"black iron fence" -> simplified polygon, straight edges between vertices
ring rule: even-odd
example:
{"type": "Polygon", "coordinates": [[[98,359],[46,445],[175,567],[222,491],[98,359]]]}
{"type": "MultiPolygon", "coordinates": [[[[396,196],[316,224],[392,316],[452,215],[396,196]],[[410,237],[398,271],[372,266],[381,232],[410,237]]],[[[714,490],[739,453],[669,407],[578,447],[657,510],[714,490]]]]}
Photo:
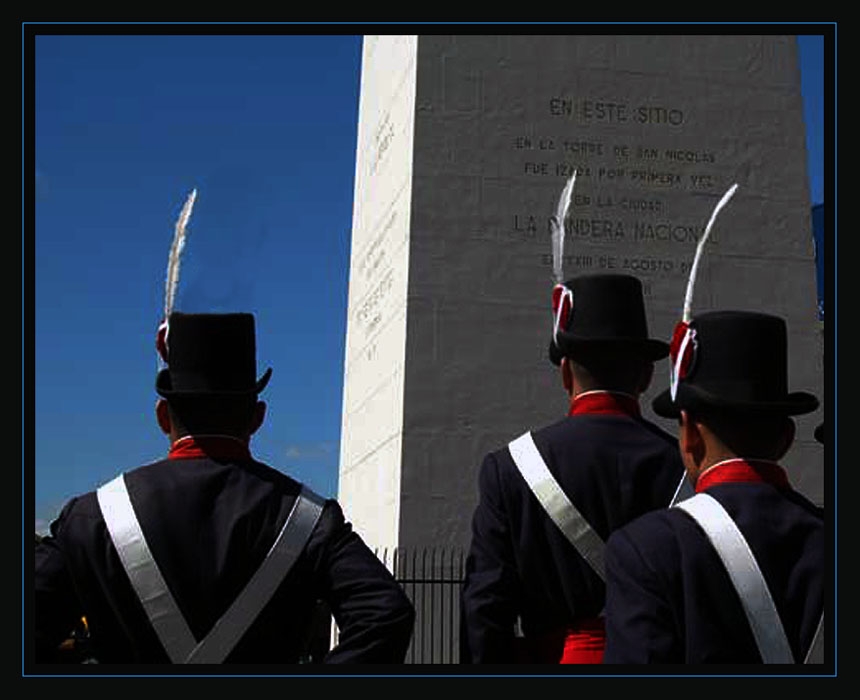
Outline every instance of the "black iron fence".
{"type": "MultiPolygon", "coordinates": [[[[462,551],[429,547],[423,548],[374,550],[376,554],[396,578],[414,605],[416,616],[414,632],[405,660],[408,664],[459,664],[459,638],[460,590],[464,574],[465,556],[462,551]]],[[[331,621],[331,644],[336,643],[337,629],[331,621]]]]}
{"type": "Polygon", "coordinates": [[[395,549],[389,554],[388,549],[376,554],[391,570],[413,603],[416,613],[415,631],[406,658],[406,663],[431,664],[459,663],[459,640],[460,590],[464,572],[465,555],[460,551],[433,548],[395,549]]]}

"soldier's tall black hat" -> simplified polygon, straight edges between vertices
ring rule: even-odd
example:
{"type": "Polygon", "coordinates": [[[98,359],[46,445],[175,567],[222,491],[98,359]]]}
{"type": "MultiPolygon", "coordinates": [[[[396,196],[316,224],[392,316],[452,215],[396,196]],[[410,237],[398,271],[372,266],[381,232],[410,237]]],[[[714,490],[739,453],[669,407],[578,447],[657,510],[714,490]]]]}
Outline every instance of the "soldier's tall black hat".
{"type": "Polygon", "coordinates": [[[173,312],[168,319],[166,336],[164,342],[166,353],[166,367],[158,372],[155,390],[163,397],[218,395],[225,396],[257,395],[264,389],[273,373],[269,367],[260,379],[256,378],[256,348],[254,315],[247,313],[207,313],[197,314],[173,312]]]}
{"type": "Polygon", "coordinates": [[[592,354],[603,349],[624,352],[634,356],[653,361],[666,357],[669,352],[669,343],[649,337],[641,280],[631,275],[606,273],[579,276],[554,287],[553,295],[554,330],[549,349],[550,360],[557,366],[564,355],[575,359],[585,352],[592,354]]]}
{"type": "Polygon", "coordinates": [[[685,329],[684,340],[680,343],[673,341],[671,350],[672,364],[679,369],[673,397],[671,388],[658,395],[652,403],[655,413],[666,418],[677,418],[683,408],[690,411],[714,409],[776,415],[797,415],[812,412],[818,407],[818,399],[808,392],[788,392],[787,351],[787,333],[785,321],[780,317],[752,311],[713,311],[693,317],[685,329]]]}

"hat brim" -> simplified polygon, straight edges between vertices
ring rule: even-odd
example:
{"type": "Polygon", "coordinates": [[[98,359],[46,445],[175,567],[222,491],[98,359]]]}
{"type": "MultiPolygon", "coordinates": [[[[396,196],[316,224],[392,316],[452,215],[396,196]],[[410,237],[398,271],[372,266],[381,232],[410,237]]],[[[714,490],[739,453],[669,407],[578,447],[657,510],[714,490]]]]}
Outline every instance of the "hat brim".
{"type": "Polygon", "coordinates": [[[652,408],[657,415],[666,418],[678,418],[681,410],[691,410],[713,408],[774,415],[800,415],[812,412],[818,408],[819,402],[815,396],[806,392],[795,392],[787,394],[783,400],[770,402],[752,401],[739,401],[718,397],[700,388],[681,383],[678,388],[677,401],[673,401],[668,388],[652,400],[652,408]]]}
{"type": "Polygon", "coordinates": [[[178,390],[173,389],[169,369],[162,369],[158,374],[156,380],[156,392],[164,398],[181,397],[209,396],[234,397],[259,395],[267,385],[272,375],[272,368],[268,368],[260,378],[253,386],[243,390],[225,390],[221,389],[213,390],[208,389],[178,390]]]}
{"type": "Polygon", "coordinates": [[[608,351],[623,352],[648,361],[656,361],[669,356],[669,344],[663,341],[649,338],[609,338],[579,337],[574,334],[559,332],[558,337],[558,346],[554,349],[554,344],[551,340],[550,351],[550,360],[559,365],[561,357],[566,356],[575,359],[579,356],[599,351],[608,351]],[[555,361],[554,356],[558,358],[558,362],[555,361]]]}
{"type": "Polygon", "coordinates": [[[814,430],[814,437],[819,443],[824,444],[824,423],[820,423],[814,430]]]}

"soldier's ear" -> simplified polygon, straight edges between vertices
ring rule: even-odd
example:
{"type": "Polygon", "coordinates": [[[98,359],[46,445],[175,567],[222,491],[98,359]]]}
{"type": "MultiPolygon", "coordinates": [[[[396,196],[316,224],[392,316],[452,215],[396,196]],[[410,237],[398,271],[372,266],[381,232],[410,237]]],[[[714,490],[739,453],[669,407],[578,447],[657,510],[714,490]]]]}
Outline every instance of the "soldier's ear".
{"type": "Polygon", "coordinates": [[[790,417],[786,417],[782,434],[782,441],[777,451],[777,455],[774,457],[774,461],[778,461],[783,458],[793,443],[796,436],[796,422],[790,417]]]}
{"type": "Polygon", "coordinates": [[[157,400],[155,408],[156,416],[159,427],[165,434],[170,435],[171,429],[171,421],[167,401],[162,398],[157,400]]]}
{"type": "Polygon", "coordinates": [[[265,402],[261,401],[257,401],[254,411],[249,431],[249,435],[254,434],[261,426],[264,420],[267,406],[265,402]]]}
{"type": "Polygon", "coordinates": [[[679,450],[688,481],[694,486],[697,482],[705,450],[705,445],[699,427],[686,411],[682,410],[678,419],[679,426],[678,439],[679,450]]]}
{"type": "Polygon", "coordinates": [[[560,373],[561,371],[563,385],[568,394],[572,394],[573,390],[573,374],[569,359],[566,357],[562,357],[560,363],[560,373]]]}
{"type": "Polygon", "coordinates": [[[689,460],[696,465],[700,464],[704,456],[706,449],[704,437],[699,423],[684,410],[681,410],[679,420],[679,447],[685,462],[689,460]]]}

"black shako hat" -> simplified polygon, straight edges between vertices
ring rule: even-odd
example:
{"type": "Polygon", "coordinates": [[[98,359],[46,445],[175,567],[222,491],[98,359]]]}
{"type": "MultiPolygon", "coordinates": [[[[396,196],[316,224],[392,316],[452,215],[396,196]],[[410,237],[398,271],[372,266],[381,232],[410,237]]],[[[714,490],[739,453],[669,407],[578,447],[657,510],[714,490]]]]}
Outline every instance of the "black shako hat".
{"type": "Polygon", "coordinates": [[[207,395],[236,396],[259,394],[266,387],[273,370],[268,368],[260,379],[256,380],[255,324],[253,315],[246,313],[210,313],[196,314],[173,312],[168,319],[166,341],[167,367],[159,372],[156,379],[156,392],[164,398],[207,395]]]}
{"type": "Polygon", "coordinates": [[[549,345],[549,356],[552,363],[559,366],[562,357],[567,356],[575,360],[581,352],[599,350],[603,348],[618,350],[653,361],[667,357],[669,350],[669,343],[649,338],[641,280],[631,275],[621,274],[593,274],[576,277],[555,288],[553,300],[553,318],[558,327],[549,345]]]}
{"type": "Polygon", "coordinates": [[[688,342],[684,343],[683,358],[674,401],[670,389],[658,395],[651,404],[657,415],[668,418],[677,418],[681,410],[716,409],[777,415],[797,415],[812,412],[818,407],[818,400],[814,395],[804,392],[789,393],[787,387],[787,330],[783,318],[762,313],[746,311],[715,311],[701,314],[690,320],[688,342]]]}

